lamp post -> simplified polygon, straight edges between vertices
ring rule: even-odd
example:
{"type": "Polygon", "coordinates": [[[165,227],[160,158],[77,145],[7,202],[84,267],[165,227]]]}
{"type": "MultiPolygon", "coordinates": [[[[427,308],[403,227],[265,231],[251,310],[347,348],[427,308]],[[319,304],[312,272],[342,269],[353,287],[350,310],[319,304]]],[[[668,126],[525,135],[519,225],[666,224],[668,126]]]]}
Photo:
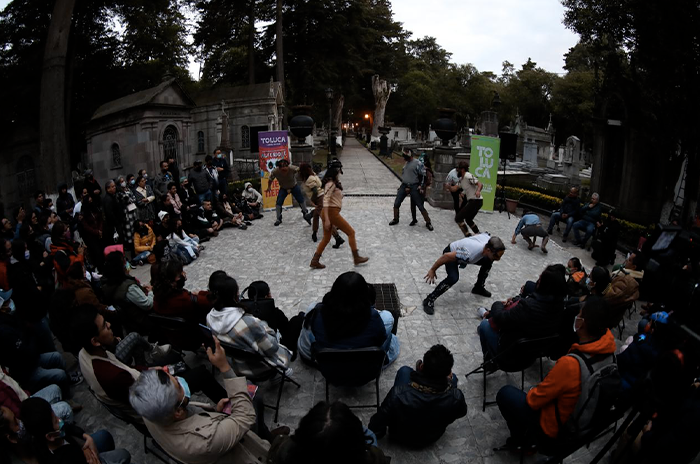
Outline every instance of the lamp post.
{"type": "Polygon", "coordinates": [[[333,92],[333,88],[327,88],[325,92],[328,103],[329,113],[328,139],[327,165],[327,167],[330,165],[331,161],[332,132],[332,110],[333,92]]]}

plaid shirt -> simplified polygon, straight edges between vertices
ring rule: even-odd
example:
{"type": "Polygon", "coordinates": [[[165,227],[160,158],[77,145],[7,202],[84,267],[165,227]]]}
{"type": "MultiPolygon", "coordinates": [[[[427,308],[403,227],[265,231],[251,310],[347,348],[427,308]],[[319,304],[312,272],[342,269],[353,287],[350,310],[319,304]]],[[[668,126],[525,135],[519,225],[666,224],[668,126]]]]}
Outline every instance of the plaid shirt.
{"type": "MultiPolygon", "coordinates": [[[[239,349],[262,355],[270,366],[278,366],[284,369],[289,368],[291,353],[287,348],[279,343],[274,331],[263,321],[249,314],[244,314],[227,333],[217,333],[215,327],[211,327],[212,325],[209,317],[207,317],[207,324],[222,342],[228,343],[239,349]]],[[[237,376],[256,377],[270,370],[259,366],[251,366],[246,363],[236,359],[231,359],[231,366],[237,376]]],[[[225,311],[234,309],[226,308],[225,311]]]]}

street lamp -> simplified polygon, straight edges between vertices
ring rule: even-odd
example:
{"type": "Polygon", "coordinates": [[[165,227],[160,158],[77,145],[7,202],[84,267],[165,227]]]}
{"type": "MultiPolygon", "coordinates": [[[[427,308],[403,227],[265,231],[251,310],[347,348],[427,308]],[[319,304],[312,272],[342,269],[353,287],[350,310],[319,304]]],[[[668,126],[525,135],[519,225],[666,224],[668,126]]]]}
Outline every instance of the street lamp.
{"type": "Polygon", "coordinates": [[[327,165],[327,167],[330,166],[331,160],[331,152],[332,148],[330,147],[334,146],[332,139],[332,112],[333,92],[333,88],[327,88],[325,92],[328,103],[329,113],[328,139],[327,165]]]}

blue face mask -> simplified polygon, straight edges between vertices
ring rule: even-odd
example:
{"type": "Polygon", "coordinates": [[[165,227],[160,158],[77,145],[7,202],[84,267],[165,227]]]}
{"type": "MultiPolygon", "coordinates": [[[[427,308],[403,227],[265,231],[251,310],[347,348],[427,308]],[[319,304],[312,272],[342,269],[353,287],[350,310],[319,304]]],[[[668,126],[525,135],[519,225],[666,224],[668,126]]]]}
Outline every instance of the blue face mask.
{"type": "Polygon", "coordinates": [[[9,309],[9,313],[11,314],[15,313],[16,309],[15,305],[13,299],[9,300],[8,305],[9,309]]]}
{"type": "Polygon", "coordinates": [[[24,256],[27,261],[30,257],[30,252],[29,250],[25,250],[24,256]]]}
{"type": "Polygon", "coordinates": [[[184,391],[184,395],[188,400],[191,396],[191,394],[189,386],[187,382],[184,378],[177,376],[176,378],[183,389],[184,391]]]}
{"type": "Polygon", "coordinates": [[[65,430],[63,430],[64,424],[65,424],[63,420],[64,419],[59,418],[59,427],[57,431],[51,432],[51,437],[61,438],[65,437],[65,430]]]}
{"type": "Polygon", "coordinates": [[[131,179],[130,182],[131,185],[135,185],[135,179],[131,179]]]}

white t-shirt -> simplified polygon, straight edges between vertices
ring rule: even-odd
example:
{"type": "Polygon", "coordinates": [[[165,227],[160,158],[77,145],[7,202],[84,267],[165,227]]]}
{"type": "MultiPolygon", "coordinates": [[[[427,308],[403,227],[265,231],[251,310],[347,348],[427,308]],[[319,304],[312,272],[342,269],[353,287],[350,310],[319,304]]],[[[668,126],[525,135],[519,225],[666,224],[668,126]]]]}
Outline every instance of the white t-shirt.
{"type": "Polygon", "coordinates": [[[446,177],[445,182],[453,186],[458,184],[460,180],[460,178],[456,168],[454,168],[448,173],[446,177]]]}
{"type": "Polygon", "coordinates": [[[467,200],[472,200],[477,199],[476,194],[477,189],[479,180],[469,172],[466,172],[464,176],[460,179],[460,185],[467,200]]]}
{"type": "Polygon", "coordinates": [[[490,238],[490,235],[486,233],[481,234],[458,240],[450,244],[450,251],[457,253],[456,257],[459,264],[473,264],[479,261],[483,256],[483,250],[490,238]]]}

